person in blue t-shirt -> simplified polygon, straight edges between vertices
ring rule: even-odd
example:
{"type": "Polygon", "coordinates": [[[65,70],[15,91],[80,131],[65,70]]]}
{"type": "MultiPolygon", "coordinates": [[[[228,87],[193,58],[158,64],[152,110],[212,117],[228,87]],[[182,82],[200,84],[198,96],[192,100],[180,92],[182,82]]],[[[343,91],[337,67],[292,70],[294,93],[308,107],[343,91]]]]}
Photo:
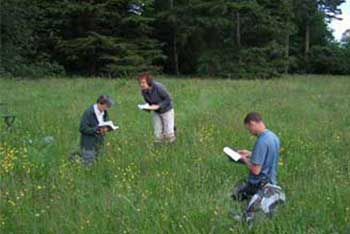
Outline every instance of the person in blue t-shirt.
{"type": "Polygon", "coordinates": [[[243,157],[239,160],[248,167],[249,171],[248,180],[235,188],[232,195],[234,199],[241,200],[247,199],[256,194],[258,190],[268,183],[277,185],[277,168],[279,155],[280,141],[278,137],[271,131],[267,129],[260,114],[256,112],[251,112],[244,118],[244,124],[251,134],[257,137],[257,139],[252,152],[245,150],[239,150],[238,153],[243,157]]]}

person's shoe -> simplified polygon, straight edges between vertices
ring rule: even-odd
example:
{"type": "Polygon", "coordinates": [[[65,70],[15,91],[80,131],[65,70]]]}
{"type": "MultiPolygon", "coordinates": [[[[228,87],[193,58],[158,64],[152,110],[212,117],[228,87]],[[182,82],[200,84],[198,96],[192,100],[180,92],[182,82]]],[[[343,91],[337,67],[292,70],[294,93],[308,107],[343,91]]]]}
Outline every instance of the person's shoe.
{"type": "Polygon", "coordinates": [[[163,140],[164,140],[165,143],[174,143],[176,140],[176,136],[172,134],[168,135],[165,135],[163,140]]]}
{"type": "Polygon", "coordinates": [[[247,213],[243,216],[245,216],[245,221],[247,224],[249,229],[251,229],[253,227],[254,219],[254,213],[248,212],[250,213],[247,213]]]}
{"type": "Polygon", "coordinates": [[[154,145],[159,145],[163,143],[163,138],[154,138],[154,145]]]}

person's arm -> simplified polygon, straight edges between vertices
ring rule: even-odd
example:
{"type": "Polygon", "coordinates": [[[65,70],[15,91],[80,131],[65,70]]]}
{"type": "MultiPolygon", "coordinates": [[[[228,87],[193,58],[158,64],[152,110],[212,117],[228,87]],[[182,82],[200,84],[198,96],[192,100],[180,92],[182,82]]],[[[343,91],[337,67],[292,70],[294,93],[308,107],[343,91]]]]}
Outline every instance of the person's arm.
{"type": "Polygon", "coordinates": [[[248,150],[244,149],[242,150],[238,150],[238,152],[241,156],[250,158],[251,156],[251,152],[248,150]]]}
{"type": "Polygon", "coordinates": [[[101,135],[105,135],[109,130],[109,128],[107,127],[98,127],[96,131],[96,134],[101,135]]]}
{"type": "Polygon", "coordinates": [[[165,87],[161,86],[159,88],[159,94],[162,100],[158,105],[159,105],[159,108],[164,108],[169,105],[170,105],[171,101],[171,98],[169,93],[166,89],[165,87]]]}
{"type": "MultiPolygon", "coordinates": [[[[145,102],[146,103],[147,103],[151,106],[152,106],[151,102],[150,102],[146,96],[147,95],[142,92],[144,91],[141,91],[141,95],[142,95],[145,102]]],[[[143,109],[143,111],[149,112],[152,110],[150,109],[143,109]]],[[[157,110],[159,108],[158,106],[157,110]]]]}
{"type": "MultiPolygon", "coordinates": [[[[105,135],[105,133],[107,133],[110,129],[107,127],[98,127],[96,133],[101,135],[105,135]]],[[[105,111],[103,118],[103,121],[106,122],[110,120],[108,111],[105,111]]]]}
{"type": "Polygon", "coordinates": [[[245,156],[242,156],[241,161],[242,162],[248,167],[249,171],[255,175],[259,175],[261,171],[261,165],[255,164],[252,163],[249,157],[245,156]]]}
{"type": "Polygon", "coordinates": [[[104,121],[106,122],[110,120],[108,111],[105,111],[104,116],[104,121]]]}
{"type": "Polygon", "coordinates": [[[143,92],[145,91],[141,91],[141,94],[144,100],[144,102],[150,104],[150,103],[145,93],[143,92]]]}
{"type": "Polygon", "coordinates": [[[255,175],[259,175],[261,172],[263,163],[264,163],[266,157],[267,151],[267,146],[264,142],[258,141],[254,147],[253,151],[251,154],[249,151],[245,150],[240,151],[241,157],[242,155],[241,161],[245,164],[246,164],[251,173],[255,175]]]}
{"type": "Polygon", "coordinates": [[[81,119],[80,126],[80,132],[87,135],[96,135],[97,131],[97,126],[95,127],[91,127],[89,123],[89,111],[85,111],[81,119]]]}

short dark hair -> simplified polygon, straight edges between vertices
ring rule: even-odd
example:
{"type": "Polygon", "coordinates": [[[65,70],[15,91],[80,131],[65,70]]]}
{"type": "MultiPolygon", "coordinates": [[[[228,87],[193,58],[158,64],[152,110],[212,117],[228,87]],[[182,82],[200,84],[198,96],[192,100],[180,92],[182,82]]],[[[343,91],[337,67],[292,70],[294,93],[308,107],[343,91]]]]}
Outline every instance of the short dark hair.
{"type": "Polygon", "coordinates": [[[113,105],[113,102],[111,98],[109,97],[111,96],[105,95],[100,95],[97,100],[96,103],[98,103],[102,105],[106,104],[109,108],[110,107],[113,105]]]}
{"type": "Polygon", "coordinates": [[[139,82],[142,80],[146,80],[147,83],[150,87],[152,84],[152,79],[151,75],[147,72],[142,72],[144,73],[139,74],[138,78],[139,82]]]}
{"type": "Polygon", "coordinates": [[[251,122],[252,121],[257,122],[261,122],[263,121],[261,115],[257,112],[252,112],[248,113],[244,119],[244,124],[247,124],[251,122]]]}

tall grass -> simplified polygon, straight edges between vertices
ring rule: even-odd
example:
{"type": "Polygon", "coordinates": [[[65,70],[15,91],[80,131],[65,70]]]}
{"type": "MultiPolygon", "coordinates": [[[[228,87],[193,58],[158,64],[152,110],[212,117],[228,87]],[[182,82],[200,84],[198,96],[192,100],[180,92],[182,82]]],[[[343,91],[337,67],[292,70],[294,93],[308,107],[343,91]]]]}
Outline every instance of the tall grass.
{"type": "Polygon", "coordinates": [[[0,233],[103,233],[286,233],[350,233],[350,156],[349,152],[350,126],[350,77],[306,77],[298,76],[269,81],[247,81],[180,79],[161,79],[171,92],[174,99],[178,139],[174,145],[154,147],[150,114],[138,111],[136,104],[143,102],[136,81],[127,80],[79,79],[48,79],[33,81],[0,80],[0,102],[8,103],[10,109],[17,117],[14,127],[8,131],[0,121],[0,233]],[[287,195],[287,203],[278,210],[277,216],[272,219],[259,219],[252,230],[230,219],[228,213],[232,208],[240,209],[245,206],[230,199],[229,194],[234,184],[247,177],[247,169],[240,165],[229,162],[222,152],[222,148],[227,145],[242,148],[251,148],[255,140],[244,128],[242,121],[248,111],[261,111],[269,128],[281,137],[282,144],[278,178],[287,195]],[[67,160],[70,153],[78,147],[79,139],[78,128],[81,114],[102,93],[108,93],[118,102],[110,111],[110,117],[120,125],[120,131],[110,133],[106,140],[106,152],[93,167],[87,168],[67,160]],[[46,136],[53,136],[53,142],[45,142],[46,136]]]}

